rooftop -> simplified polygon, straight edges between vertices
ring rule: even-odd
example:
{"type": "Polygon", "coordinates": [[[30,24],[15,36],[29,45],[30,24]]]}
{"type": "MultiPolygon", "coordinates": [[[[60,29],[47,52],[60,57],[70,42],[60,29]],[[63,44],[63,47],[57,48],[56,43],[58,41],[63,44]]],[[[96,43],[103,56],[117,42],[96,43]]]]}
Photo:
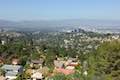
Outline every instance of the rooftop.
{"type": "Polygon", "coordinates": [[[2,69],[13,70],[18,70],[23,67],[19,65],[4,65],[3,64],[2,69]]]}
{"type": "Polygon", "coordinates": [[[5,74],[7,76],[15,76],[19,73],[10,71],[5,74]]]}
{"type": "Polygon", "coordinates": [[[31,60],[32,63],[39,64],[41,64],[45,61],[42,59],[38,60],[31,60]]]}

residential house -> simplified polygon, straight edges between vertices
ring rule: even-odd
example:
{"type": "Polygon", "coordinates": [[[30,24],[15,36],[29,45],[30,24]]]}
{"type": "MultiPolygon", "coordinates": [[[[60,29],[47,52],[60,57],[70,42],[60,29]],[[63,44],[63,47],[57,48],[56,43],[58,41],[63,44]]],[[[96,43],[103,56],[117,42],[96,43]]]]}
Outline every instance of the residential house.
{"type": "Polygon", "coordinates": [[[12,59],[12,64],[15,65],[19,64],[19,59],[15,58],[12,59]]]}
{"type": "Polygon", "coordinates": [[[60,60],[58,57],[58,60],[54,60],[54,64],[55,66],[54,72],[66,74],[64,75],[67,75],[75,73],[75,66],[78,66],[79,62],[78,64],[77,60],[78,62],[77,58],[69,58],[66,60],[60,60]]]}
{"type": "Polygon", "coordinates": [[[76,59],[78,58],[70,58],[66,61],[65,66],[78,66],[79,64],[78,60],[76,59]]]}
{"type": "Polygon", "coordinates": [[[45,76],[49,74],[49,68],[48,67],[44,67],[41,69],[35,69],[37,70],[33,69],[28,69],[24,72],[29,75],[30,75],[32,79],[35,78],[36,80],[37,76],[36,78],[36,73],[42,74],[42,75],[41,79],[44,75],[45,76]],[[33,78],[33,76],[34,76],[34,77],[33,78]]]}
{"type": "Polygon", "coordinates": [[[2,45],[5,45],[6,42],[3,40],[1,42],[2,45]]]}
{"type": "Polygon", "coordinates": [[[62,73],[66,75],[73,74],[75,73],[75,70],[71,69],[58,68],[54,70],[57,72],[62,73]]]}
{"type": "Polygon", "coordinates": [[[32,80],[42,80],[44,78],[42,74],[43,73],[37,72],[33,73],[31,76],[32,80]]]}
{"type": "Polygon", "coordinates": [[[58,60],[54,60],[54,64],[55,68],[63,68],[64,66],[65,61],[58,60]]]}
{"type": "Polygon", "coordinates": [[[31,68],[33,68],[37,69],[42,68],[43,64],[44,64],[44,60],[42,59],[38,59],[40,60],[31,60],[30,65],[31,68]]]}
{"type": "Polygon", "coordinates": [[[17,75],[21,75],[23,71],[23,67],[19,65],[3,65],[2,68],[5,72],[5,78],[11,80],[18,78],[17,77],[17,75]]]}

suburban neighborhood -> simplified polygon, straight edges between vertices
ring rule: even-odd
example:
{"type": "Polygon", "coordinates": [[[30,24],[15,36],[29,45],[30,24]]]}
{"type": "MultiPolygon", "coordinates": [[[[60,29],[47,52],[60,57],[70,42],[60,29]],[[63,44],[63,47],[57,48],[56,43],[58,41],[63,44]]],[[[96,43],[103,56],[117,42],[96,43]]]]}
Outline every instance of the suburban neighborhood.
{"type": "Polygon", "coordinates": [[[0,80],[58,80],[57,77],[63,77],[63,79],[70,78],[67,80],[84,80],[88,78],[91,72],[92,68],[91,61],[91,55],[95,55],[95,51],[97,51],[101,45],[101,44],[108,43],[115,41],[119,42],[120,40],[119,34],[103,34],[91,32],[87,32],[79,29],[78,31],[67,32],[57,33],[59,32],[51,33],[44,33],[44,34],[39,32],[29,33],[10,32],[8,31],[1,32],[0,37],[1,35],[0,54],[0,80]]]}

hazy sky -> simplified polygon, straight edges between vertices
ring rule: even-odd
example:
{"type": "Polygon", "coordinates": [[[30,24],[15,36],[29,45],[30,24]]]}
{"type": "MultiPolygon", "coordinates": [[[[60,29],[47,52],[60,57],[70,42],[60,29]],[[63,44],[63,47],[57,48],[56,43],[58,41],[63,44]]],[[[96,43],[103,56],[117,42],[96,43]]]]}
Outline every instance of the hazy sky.
{"type": "Polygon", "coordinates": [[[120,20],[120,0],[0,0],[0,19],[15,20],[42,20],[46,19],[50,20],[69,19],[99,19],[116,20],[120,20]]]}

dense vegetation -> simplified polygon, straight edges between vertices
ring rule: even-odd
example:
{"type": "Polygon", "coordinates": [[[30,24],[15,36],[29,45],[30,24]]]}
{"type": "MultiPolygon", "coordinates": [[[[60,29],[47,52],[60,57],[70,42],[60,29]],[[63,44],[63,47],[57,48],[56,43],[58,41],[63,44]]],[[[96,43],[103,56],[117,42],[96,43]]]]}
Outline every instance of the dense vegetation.
{"type": "MultiPolygon", "coordinates": [[[[11,59],[14,58],[19,58],[20,60],[20,64],[26,67],[26,62],[30,60],[31,59],[36,59],[43,58],[45,61],[45,65],[50,68],[53,68],[53,62],[56,58],[56,56],[59,57],[74,57],[78,56],[80,62],[82,67],[78,68],[77,67],[78,71],[79,72],[72,75],[67,75],[59,74],[52,77],[50,77],[50,79],[57,80],[79,80],[120,80],[120,41],[118,40],[114,40],[109,42],[105,42],[101,44],[99,41],[95,41],[87,42],[83,41],[87,38],[83,39],[80,37],[85,37],[80,35],[74,36],[77,33],[54,33],[56,34],[50,33],[40,33],[36,34],[28,33],[24,33],[24,36],[16,38],[8,38],[4,37],[4,39],[6,39],[6,44],[2,45],[1,43],[0,46],[0,56],[4,58],[4,63],[7,64],[11,64],[11,59]],[[65,48],[64,41],[66,39],[70,41],[71,39],[71,37],[73,41],[69,42],[71,43],[66,45],[68,45],[68,48],[65,48]],[[96,49],[94,48],[88,49],[87,46],[91,44],[93,46],[99,45],[100,46],[96,49]],[[85,70],[88,71],[88,75],[86,76],[85,76],[82,74],[85,70]],[[85,68],[84,65],[84,61],[87,61],[87,65],[85,68]],[[82,42],[79,41],[81,38],[82,42]]],[[[110,35],[101,35],[93,33],[86,33],[83,35],[87,36],[86,35],[92,38],[97,37],[105,37],[110,35]]],[[[3,38],[3,37],[1,37],[1,42],[3,38]]]]}
{"type": "Polygon", "coordinates": [[[106,42],[100,45],[98,49],[92,54],[90,54],[89,59],[90,71],[91,75],[90,73],[91,76],[93,72],[94,73],[93,76],[97,78],[95,80],[97,79],[102,80],[120,80],[120,41],[114,40],[115,41],[107,42],[106,42]]]}

